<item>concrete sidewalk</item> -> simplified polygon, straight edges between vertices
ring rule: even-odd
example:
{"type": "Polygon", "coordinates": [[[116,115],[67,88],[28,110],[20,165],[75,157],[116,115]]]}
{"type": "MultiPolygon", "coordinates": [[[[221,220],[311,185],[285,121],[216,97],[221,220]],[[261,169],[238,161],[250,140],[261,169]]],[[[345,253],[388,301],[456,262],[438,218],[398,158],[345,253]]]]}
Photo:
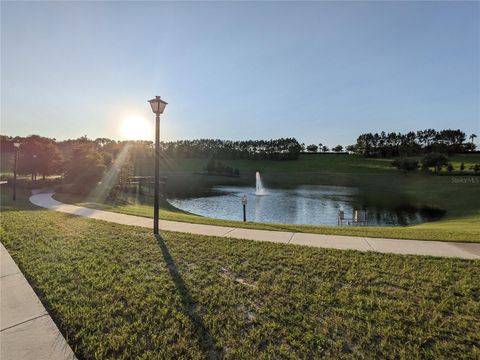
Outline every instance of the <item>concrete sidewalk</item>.
{"type": "Polygon", "coordinates": [[[0,279],[0,359],[5,360],[52,360],[75,359],[74,354],[62,335],[18,267],[2,244],[0,242],[0,262],[1,266],[0,279]]]}
{"type": "MultiPolygon", "coordinates": [[[[433,241],[390,239],[315,234],[260,230],[219,226],[160,220],[160,228],[163,230],[196,234],[220,236],[232,238],[245,239],[304,245],[324,248],[345,249],[364,251],[374,251],[384,253],[422,255],[465,258],[463,259],[480,259],[480,243],[468,243],[433,241]]],[[[30,196],[30,201],[38,206],[65,213],[97,219],[121,224],[145,227],[152,227],[152,219],[141,217],[87,208],[61,203],[52,198],[53,193],[43,193],[30,196]]]]}

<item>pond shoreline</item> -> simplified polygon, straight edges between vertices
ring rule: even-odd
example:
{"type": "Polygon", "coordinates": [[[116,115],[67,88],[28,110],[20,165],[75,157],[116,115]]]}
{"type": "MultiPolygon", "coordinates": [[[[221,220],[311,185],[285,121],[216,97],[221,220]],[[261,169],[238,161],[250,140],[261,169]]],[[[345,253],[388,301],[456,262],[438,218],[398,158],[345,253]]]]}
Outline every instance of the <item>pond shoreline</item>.
{"type": "Polygon", "coordinates": [[[247,196],[247,219],[254,222],[262,222],[285,225],[289,224],[302,225],[326,225],[333,226],[338,225],[338,211],[343,211],[348,219],[353,220],[355,210],[366,210],[368,215],[367,226],[404,226],[418,224],[438,220],[445,214],[444,210],[424,206],[415,206],[404,201],[392,202],[386,206],[380,203],[375,203],[374,199],[363,199],[359,190],[353,187],[322,185],[302,185],[292,189],[266,189],[266,194],[262,196],[255,195],[255,188],[236,186],[215,186],[209,189],[208,194],[197,197],[179,198],[172,198],[168,200],[171,205],[181,210],[204,217],[226,220],[241,220],[241,210],[240,199],[243,195],[247,196]]]}

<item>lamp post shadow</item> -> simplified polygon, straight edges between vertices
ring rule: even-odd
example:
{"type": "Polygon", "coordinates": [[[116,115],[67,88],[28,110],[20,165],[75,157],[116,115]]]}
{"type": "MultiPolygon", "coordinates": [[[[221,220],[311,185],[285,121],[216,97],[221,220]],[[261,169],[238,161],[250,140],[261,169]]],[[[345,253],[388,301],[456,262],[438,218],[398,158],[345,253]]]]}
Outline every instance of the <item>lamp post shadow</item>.
{"type": "Polygon", "coordinates": [[[184,313],[189,317],[194,326],[196,335],[200,346],[202,350],[208,359],[218,359],[222,358],[222,351],[215,344],[215,342],[205,325],[202,318],[197,313],[195,310],[195,301],[192,297],[183,279],[178,271],[175,263],[171,256],[165,243],[160,234],[156,234],[154,235],[161,250],[170,275],[180,295],[181,300],[184,313]]]}

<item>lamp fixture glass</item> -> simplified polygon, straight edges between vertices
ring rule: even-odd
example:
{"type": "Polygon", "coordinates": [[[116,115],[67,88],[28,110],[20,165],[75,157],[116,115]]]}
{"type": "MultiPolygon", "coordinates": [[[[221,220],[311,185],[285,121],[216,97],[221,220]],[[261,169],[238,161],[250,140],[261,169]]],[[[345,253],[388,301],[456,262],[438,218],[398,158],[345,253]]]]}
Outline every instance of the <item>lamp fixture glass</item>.
{"type": "Polygon", "coordinates": [[[148,101],[150,103],[153,113],[157,114],[161,114],[163,113],[165,108],[168,103],[162,100],[160,96],[156,96],[155,98],[148,101]]]}

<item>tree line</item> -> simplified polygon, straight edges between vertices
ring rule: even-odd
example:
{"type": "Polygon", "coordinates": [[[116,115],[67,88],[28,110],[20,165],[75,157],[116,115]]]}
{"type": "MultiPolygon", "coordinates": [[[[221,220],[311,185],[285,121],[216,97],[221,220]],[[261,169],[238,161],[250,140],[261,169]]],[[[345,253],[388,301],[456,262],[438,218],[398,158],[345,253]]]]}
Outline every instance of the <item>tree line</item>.
{"type": "Polygon", "coordinates": [[[161,150],[165,156],[173,158],[203,158],[226,159],[241,159],[264,160],[297,160],[303,148],[295,138],[280,138],[282,139],[262,140],[255,140],[237,141],[214,139],[181,140],[177,141],[163,142],[160,144],[161,150]]]}
{"type": "MultiPolygon", "coordinates": [[[[34,181],[39,175],[43,178],[52,175],[62,174],[67,181],[76,181],[84,184],[93,183],[99,179],[104,171],[127,143],[133,146],[134,152],[144,155],[134,158],[144,158],[152,161],[154,145],[152,141],[117,141],[106,138],[89,139],[85,136],[79,138],[60,141],[36,135],[25,137],[11,137],[0,134],[0,150],[2,154],[14,152],[13,142],[21,142],[21,147],[18,156],[18,174],[30,175],[34,181]]],[[[302,151],[315,152],[320,149],[325,152],[331,149],[321,144],[305,146],[293,138],[280,138],[282,139],[237,141],[213,139],[184,140],[165,142],[160,142],[161,156],[165,158],[201,158],[219,160],[247,159],[258,160],[297,160],[302,151]]],[[[403,133],[369,133],[360,135],[355,145],[345,147],[348,152],[366,156],[396,157],[416,156],[431,153],[453,154],[475,150],[475,133],[469,136],[470,142],[466,142],[467,136],[462,130],[440,130],[427,129],[422,131],[403,133]]],[[[12,163],[4,160],[12,157],[2,157],[2,170],[10,170],[12,163]]],[[[340,144],[331,150],[340,152],[344,148],[340,144]]],[[[416,165],[404,163],[402,166],[407,168],[416,165]]],[[[231,169],[220,169],[223,173],[231,169]]]]}
{"type": "MultiPolygon", "coordinates": [[[[305,146],[305,144],[302,144],[302,152],[316,153],[321,152],[325,153],[330,152],[336,152],[334,153],[344,152],[344,148],[342,145],[337,145],[331,148],[331,149],[327,146],[322,144],[322,143],[317,144],[319,145],[313,144],[312,144],[305,146]]],[[[348,151],[347,146],[345,149],[348,151]]]]}
{"type": "Polygon", "coordinates": [[[351,149],[357,154],[368,157],[385,157],[408,156],[419,155],[436,152],[437,153],[453,154],[474,151],[476,147],[473,141],[477,137],[474,133],[469,136],[470,142],[466,142],[466,133],[458,129],[454,130],[449,129],[438,131],[431,129],[427,129],[416,132],[412,131],[405,133],[386,133],[383,131],[380,133],[369,133],[361,134],[357,139],[356,143],[351,149]]]}
{"type": "MultiPolygon", "coordinates": [[[[85,136],[75,139],[61,141],[36,135],[24,137],[13,137],[0,135],[0,153],[5,154],[12,154],[15,149],[13,144],[18,141],[21,145],[18,154],[17,173],[21,175],[30,175],[32,180],[36,180],[39,176],[43,178],[53,175],[63,175],[65,182],[75,184],[80,188],[89,188],[101,179],[103,174],[126,144],[131,145],[132,155],[135,159],[149,159],[149,164],[153,161],[154,151],[154,143],[150,141],[117,141],[106,138],[89,139],[85,136]]],[[[206,139],[161,142],[160,146],[162,158],[180,158],[233,159],[290,160],[298,159],[302,147],[295,138],[287,138],[286,139],[237,141],[206,139]]],[[[230,168],[217,161],[213,170],[210,166],[210,172],[234,175],[238,175],[238,170],[230,168]]],[[[2,170],[12,170],[11,155],[2,157],[2,170]]]]}
{"type": "MultiPolygon", "coordinates": [[[[15,149],[13,144],[17,142],[21,144],[18,150],[17,174],[31,176],[31,180],[36,180],[39,176],[43,179],[52,175],[63,175],[66,182],[78,185],[78,187],[87,189],[96,184],[101,178],[106,169],[123,146],[123,143],[101,139],[91,140],[86,137],[57,142],[56,140],[36,135],[24,137],[12,137],[0,135],[0,150],[2,154],[13,153],[15,149]]],[[[6,158],[2,157],[2,170],[11,170],[12,166],[11,161],[4,163],[6,158]]]]}

